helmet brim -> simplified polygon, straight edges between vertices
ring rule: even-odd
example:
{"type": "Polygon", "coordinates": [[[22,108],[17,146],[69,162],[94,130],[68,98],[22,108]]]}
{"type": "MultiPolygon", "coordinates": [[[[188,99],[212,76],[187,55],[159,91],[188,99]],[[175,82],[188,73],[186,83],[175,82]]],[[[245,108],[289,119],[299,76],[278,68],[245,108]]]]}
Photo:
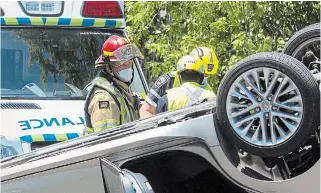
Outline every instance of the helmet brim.
{"type": "Polygon", "coordinates": [[[143,55],[135,44],[128,44],[126,45],[121,47],[117,49],[113,52],[113,56],[115,57],[115,61],[124,62],[129,61],[127,60],[135,59],[133,58],[137,57],[141,59],[144,59],[143,55]]]}

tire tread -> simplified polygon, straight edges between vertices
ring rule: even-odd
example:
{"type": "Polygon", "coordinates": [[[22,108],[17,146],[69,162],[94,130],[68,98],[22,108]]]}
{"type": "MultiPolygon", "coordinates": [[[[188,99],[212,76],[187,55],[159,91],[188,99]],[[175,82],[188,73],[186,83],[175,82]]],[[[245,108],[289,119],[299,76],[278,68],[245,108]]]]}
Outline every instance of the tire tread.
{"type": "Polygon", "coordinates": [[[288,55],[292,55],[295,49],[301,44],[305,41],[312,38],[316,37],[320,37],[320,23],[316,23],[311,25],[310,25],[296,32],[288,41],[284,47],[282,52],[288,55]]]}

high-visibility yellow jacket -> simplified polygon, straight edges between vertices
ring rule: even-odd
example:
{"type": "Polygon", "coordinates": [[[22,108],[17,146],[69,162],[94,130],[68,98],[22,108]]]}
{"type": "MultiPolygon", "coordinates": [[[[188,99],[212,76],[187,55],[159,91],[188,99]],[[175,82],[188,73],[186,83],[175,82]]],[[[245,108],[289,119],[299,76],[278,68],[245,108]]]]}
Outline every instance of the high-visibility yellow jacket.
{"type": "Polygon", "coordinates": [[[184,83],[179,87],[168,90],[167,89],[167,94],[162,97],[157,104],[156,113],[160,113],[162,112],[169,111],[193,105],[205,99],[214,99],[216,96],[213,92],[209,87],[205,87],[202,85],[192,82],[187,82],[185,83],[184,83]]]}

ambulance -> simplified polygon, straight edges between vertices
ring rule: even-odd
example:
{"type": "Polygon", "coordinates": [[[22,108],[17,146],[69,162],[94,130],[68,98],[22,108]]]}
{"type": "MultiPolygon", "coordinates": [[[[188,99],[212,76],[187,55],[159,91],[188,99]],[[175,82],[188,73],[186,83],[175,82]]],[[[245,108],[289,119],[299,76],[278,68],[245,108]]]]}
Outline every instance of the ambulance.
{"type": "MultiPolygon", "coordinates": [[[[124,1],[7,1],[0,4],[1,23],[1,130],[0,134],[1,140],[1,158],[24,153],[58,142],[76,138],[82,135],[84,128],[84,102],[90,86],[90,81],[96,76],[97,72],[94,68],[94,62],[100,54],[102,44],[110,35],[115,34],[127,37],[125,29],[126,24],[125,20],[124,1]]],[[[134,78],[131,88],[142,101],[146,94],[148,87],[139,61],[136,58],[134,68],[134,78]]]]}

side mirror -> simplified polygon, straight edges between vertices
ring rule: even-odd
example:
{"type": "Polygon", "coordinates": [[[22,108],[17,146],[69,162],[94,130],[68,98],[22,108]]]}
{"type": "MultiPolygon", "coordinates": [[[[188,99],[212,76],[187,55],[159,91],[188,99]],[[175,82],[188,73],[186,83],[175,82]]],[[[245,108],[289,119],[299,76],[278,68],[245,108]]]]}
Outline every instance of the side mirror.
{"type": "Polygon", "coordinates": [[[134,173],[126,169],[121,169],[109,161],[105,159],[101,159],[101,165],[104,181],[107,191],[108,192],[115,193],[113,192],[130,193],[140,192],[145,193],[154,193],[154,192],[146,177],[139,173],[134,173]]]}

